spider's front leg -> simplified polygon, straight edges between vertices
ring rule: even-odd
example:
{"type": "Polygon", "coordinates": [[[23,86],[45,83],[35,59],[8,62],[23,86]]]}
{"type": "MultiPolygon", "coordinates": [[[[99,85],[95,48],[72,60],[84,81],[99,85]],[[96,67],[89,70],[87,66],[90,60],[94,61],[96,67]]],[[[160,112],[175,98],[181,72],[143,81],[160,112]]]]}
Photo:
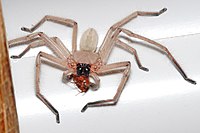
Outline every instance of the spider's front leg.
{"type": "Polygon", "coordinates": [[[92,83],[91,81],[90,85],[91,89],[95,91],[99,89],[100,85],[100,80],[96,73],[91,73],[90,76],[94,81],[96,83],[92,83]]]}
{"type": "Polygon", "coordinates": [[[116,105],[122,92],[125,85],[128,79],[130,73],[130,69],[131,65],[130,62],[126,61],[128,62],[123,62],[115,63],[107,65],[101,66],[103,67],[99,69],[97,73],[99,75],[104,75],[117,73],[121,73],[122,71],[123,75],[123,78],[122,76],[121,81],[119,85],[116,93],[113,98],[105,100],[101,100],[93,102],[90,102],[85,105],[81,111],[82,112],[83,112],[89,107],[96,107],[103,106],[116,105]]]}
{"type": "Polygon", "coordinates": [[[72,78],[72,74],[75,73],[71,70],[67,70],[65,71],[64,72],[62,78],[63,83],[67,83],[71,81],[73,77],[72,78]]]}
{"type": "Polygon", "coordinates": [[[40,71],[42,62],[42,58],[43,58],[48,61],[50,61],[50,62],[55,64],[56,65],[62,66],[61,67],[66,69],[66,65],[64,61],[58,58],[43,52],[41,52],[37,55],[36,62],[36,95],[50,110],[56,115],[56,119],[57,123],[60,123],[59,113],[51,103],[41,94],[40,89],[39,83],[40,81],[40,71]]]}
{"type": "Polygon", "coordinates": [[[112,43],[114,34],[117,32],[118,28],[122,27],[129,22],[134,19],[138,17],[139,16],[158,16],[162,14],[166,11],[167,11],[167,8],[164,8],[159,11],[155,12],[138,11],[136,11],[132,13],[123,19],[111,26],[106,35],[100,48],[99,47],[99,52],[101,55],[103,63],[106,63],[108,59],[110,53],[112,49],[114,44],[112,43]]]}
{"type": "Polygon", "coordinates": [[[56,23],[70,27],[72,27],[73,31],[71,32],[73,32],[72,35],[72,52],[75,52],[77,49],[77,34],[78,26],[76,21],[75,23],[75,21],[71,19],[67,19],[54,16],[47,15],[45,16],[37,23],[32,27],[30,28],[22,27],[21,30],[28,32],[32,32],[36,30],[38,28],[44,23],[47,21],[48,21],[56,23]]]}

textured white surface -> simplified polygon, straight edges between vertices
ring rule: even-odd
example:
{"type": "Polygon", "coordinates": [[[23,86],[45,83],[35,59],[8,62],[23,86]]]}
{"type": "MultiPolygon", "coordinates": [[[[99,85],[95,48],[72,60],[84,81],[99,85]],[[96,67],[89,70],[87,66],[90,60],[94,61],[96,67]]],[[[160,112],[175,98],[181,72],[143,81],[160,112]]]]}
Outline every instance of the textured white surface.
{"type": "MultiPolygon", "coordinates": [[[[38,21],[46,14],[75,19],[79,25],[78,43],[82,33],[89,27],[95,28],[98,32],[100,45],[106,32],[111,25],[136,10],[151,11],[156,11],[164,7],[169,8],[166,13],[158,17],[140,17],[130,22],[126,27],[134,32],[156,40],[164,45],[169,49],[185,71],[189,77],[197,81],[197,85],[190,84],[183,80],[166,56],[152,49],[134,44],[133,46],[137,49],[142,64],[150,69],[150,72],[144,72],[138,69],[132,55],[115,47],[110,57],[109,62],[114,62],[130,60],[132,64],[131,75],[117,105],[113,107],[90,108],[84,113],[79,112],[87,102],[109,98],[113,96],[115,92],[121,76],[121,74],[101,77],[101,87],[97,92],[89,91],[88,94],[75,96],[78,92],[68,85],[61,83],[62,72],[58,70],[45,65],[42,67],[41,80],[41,84],[42,92],[48,99],[58,110],[61,116],[61,124],[56,124],[54,116],[48,108],[40,101],[35,96],[34,88],[35,68],[35,57],[40,50],[33,50],[23,58],[19,60],[11,60],[13,78],[21,133],[67,133],[94,133],[111,132],[120,133],[124,132],[133,133],[199,133],[200,129],[199,125],[200,121],[200,88],[199,84],[200,78],[200,64],[199,60],[200,54],[200,33],[200,21],[199,2],[194,0],[186,1],[177,0],[175,1],[161,1],[155,0],[151,1],[137,0],[124,0],[123,2],[111,0],[109,1],[95,1],[89,0],[82,2],[77,0],[69,1],[65,0],[49,1],[46,0],[42,1],[12,0],[8,1],[4,0],[3,3],[4,15],[8,38],[9,40],[28,34],[20,31],[21,26],[30,26],[38,21]]],[[[47,23],[38,31],[43,31],[50,36],[57,36],[67,43],[70,50],[71,30],[62,26],[58,26],[55,24],[47,23]]],[[[25,48],[20,47],[11,49],[11,54],[18,53],[25,48]]],[[[45,51],[49,51],[48,50],[41,48],[45,51]]]]}

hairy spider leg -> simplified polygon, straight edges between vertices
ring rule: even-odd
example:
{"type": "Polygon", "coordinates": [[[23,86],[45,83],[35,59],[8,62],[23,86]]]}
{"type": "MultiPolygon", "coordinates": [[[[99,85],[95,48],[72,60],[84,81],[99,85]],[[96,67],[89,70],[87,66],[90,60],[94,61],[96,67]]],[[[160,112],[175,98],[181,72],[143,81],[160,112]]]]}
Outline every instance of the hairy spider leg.
{"type": "Polygon", "coordinates": [[[40,89],[39,82],[40,84],[40,72],[42,61],[41,62],[42,58],[43,58],[48,61],[50,61],[50,62],[60,66],[66,69],[67,69],[66,66],[66,62],[61,59],[60,59],[49,54],[43,52],[39,52],[38,56],[37,54],[36,63],[36,96],[51,110],[56,116],[56,122],[59,123],[60,123],[59,113],[51,103],[41,94],[40,89]]]}
{"type": "Polygon", "coordinates": [[[70,54],[69,50],[67,49],[59,38],[55,37],[49,38],[48,36],[41,32],[37,32],[26,36],[17,38],[9,41],[8,42],[9,47],[12,47],[24,44],[30,44],[18,55],[14,55],[10,57],[13,58],[20,58],[24,55],[32,48],[43,46],[47,46],[48,47],[60,58],[67,58],[70,54]]]}
{"type": "Polygon", "coordinates": [[[106,64],[109,57],[110,53],[112,50],[115,44],[113,42],[113,37],[115,33],[118,28],[123,26],[135,18],[137,18],[139,16],[158,16],[165,12],[167,9],[168,8],[164,8],[159,11],[157,12],[150,12],[138,11],[134,12],[120,21],[111,26],[106,35],[101,46],[98,51],[102,59],[103,64],[106,64]]]}
{"type": "Polygon", "coordinates": [[[21,30],[24,31],[28,32],[32,32],[36,30],[38,28],[44,23],[47,21],[53,22],[59,24],[64,25],[70,27],[72,27],[73,31],[72,32],[72,52],[73,54],[76,50],[77,52],[77,33],[78,27],[77,22],[73,21],[75,20],[70,19],[62,18],[54,16],[47,15],[45,16],[37,23],[32,27],[30,28],[22,27],[21,30]]]}
{"type": "Polygon", "coordinates": [[[93,107],[106,106],[118,104],[117,103],[121,94],[128,79],[130,73],[130,69],[131,65],[129,61],[125,61],[127,62],[120,62],[106,65],[102,66],[103,67],[99,69],[97,73],[99,75],[104,75],[116,73],[123,73],[123,75],[121,79],[121,81],[119,85],[116,93],[113,98],[105,100],[101,100],[93,102],[90,102],[85,105],[82,109],[81,112],[83,112],[89,107],[93,107]]]}
{"type": "Polygon", "coordinates": [[[127,44],[118,39],[117,38],[115,44],[116,42],[116,46],[120,47],[125,50],[129,52],[135,56],[136,62],[139,68],[145,71],[149,71],[149,69],[145,67],[143,67],[138,56],[136,49],[135,49],[132,47],[131,47],[127,44]]]}
{"type": "Polygon", "coordinates": [[[196,84],[196,81],[193,80],[187,77],[187,76],[179,64],[176,60],[172,55],[168,49],[164,46],[161,44],[157,42],[152,40],[140,35],[134,33],[128,30],[123,28],[119,28],[119,32],[123,32],[124,33],[130,37],[136,38],[147,42],[150,44],[152,44],[156,46],[161,49],[161,50],[165,52],[166,55],[171,61],[177,69],[184,79],[190,83],[195,84],[196,84]]]}

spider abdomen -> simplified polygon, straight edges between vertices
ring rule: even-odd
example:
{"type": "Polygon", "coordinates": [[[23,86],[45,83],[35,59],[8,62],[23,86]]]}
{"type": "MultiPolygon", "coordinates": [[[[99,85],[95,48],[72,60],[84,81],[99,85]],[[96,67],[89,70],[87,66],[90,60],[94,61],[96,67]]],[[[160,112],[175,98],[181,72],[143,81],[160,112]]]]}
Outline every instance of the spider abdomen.
{"type": "Polygon", "coordinates": [[[95,29],[91,28],[90,28],[86,30],[83,34],[80,41],[80,50],[83,51],[95,52],[97,47],[98,39],[98,35],[95,29]]]}

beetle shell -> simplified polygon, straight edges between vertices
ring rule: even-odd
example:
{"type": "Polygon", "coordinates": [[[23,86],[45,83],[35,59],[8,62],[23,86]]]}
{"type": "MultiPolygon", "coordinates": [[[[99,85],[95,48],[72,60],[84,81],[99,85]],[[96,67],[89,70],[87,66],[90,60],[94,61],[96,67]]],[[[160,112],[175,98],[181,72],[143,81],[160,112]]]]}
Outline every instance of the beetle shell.
{"type": "Polygon", "coordinates": [[[82,92],[87,92],[89,88],[90,84],[89,77],[83,76],[85,75],[80,76],[76,75],[71,75],[73,76],[73,80],[76,85],[80,90],[82,92]]]}

